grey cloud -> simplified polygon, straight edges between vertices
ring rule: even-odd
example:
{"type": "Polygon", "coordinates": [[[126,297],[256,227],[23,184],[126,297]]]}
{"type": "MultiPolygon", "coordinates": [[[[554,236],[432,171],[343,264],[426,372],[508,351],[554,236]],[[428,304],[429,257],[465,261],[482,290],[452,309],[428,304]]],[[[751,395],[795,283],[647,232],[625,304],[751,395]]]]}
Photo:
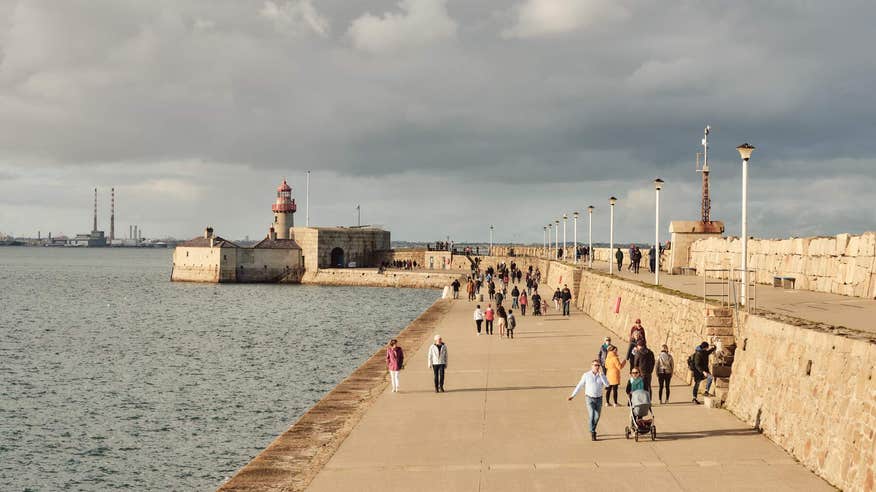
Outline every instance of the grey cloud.
{"type": "Polygon", "coordinates": [[[612,193],[622,198],[624,239],[647,239],[650,214],[625,208],[628,201],[646,207],[649,183],[657,175],[667,180],[666,214],[697,218],[699,176],[692,170],[704,124],[714,127],[712,156],[717,215],[737,217],[739,159],[733,147],[747,140],[758,147],[752,162],[753,198],[762,200],[757,231],[765,235],[875,226],[861,209],[876,209],[872,193],[860,193],[854,204],[842,202],[802,215],[795,189],[817,194],[875,182],[876,118],[868,101],[876,79],[870,22],[876,9],[872,3],[726,2],[693,5],[634,0],[622,2],[626,13],[595,24],[585,16],[546,36],[502,37],[519,19],[520,10],[507,2],[446,2],[446,16],[455,28],[439,42],[411,42],[404,50],[367,54],[358,51],[348,32],[368,12],[378,21],[398,20],[407,10],[396,1],[325,1],[57,2],[34,0],[0,6],[0,171],[18,176],[15,189],[0,185],[7,204],[16,203],[19,213],[4,216],[0,229],[21,230],[52,215],[27,197],[38,195],[42,183],[71,179],[68,198],[87,196],[92,184],[130,186],[145,213],[137,217],[148,229],[182,235],[210,220],[227,223],[230,233],[261,234],[263,209],[246,203],[269,199],[277,178],[311,169],[336,183],[338,208],[322,203],[327,220],[341,220],[359,191],[364,209],[407,239],[448,234],[484,239],[482,224],[493,221],[520,238],[540,242],[542,221],[612,193]],[[199,189],[189,201],[170,192],[199,189]],[[432,229],[414,219],[426,215],[434,217],[432,229]],[[756,188],[782,191],[757,197],[756,188]]]}

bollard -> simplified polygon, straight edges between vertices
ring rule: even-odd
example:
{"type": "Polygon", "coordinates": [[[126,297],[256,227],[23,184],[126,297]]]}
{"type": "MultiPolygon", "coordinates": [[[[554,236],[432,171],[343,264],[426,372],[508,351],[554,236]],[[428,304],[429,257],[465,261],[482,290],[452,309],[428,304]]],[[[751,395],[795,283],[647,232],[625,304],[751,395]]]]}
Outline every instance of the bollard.
{"type": "Polygon", "coordinates": [[[620,309],[621,301],[621,297],[617,297],[615,304],[614,311],[615,314],[618,314],[620,309]]]}

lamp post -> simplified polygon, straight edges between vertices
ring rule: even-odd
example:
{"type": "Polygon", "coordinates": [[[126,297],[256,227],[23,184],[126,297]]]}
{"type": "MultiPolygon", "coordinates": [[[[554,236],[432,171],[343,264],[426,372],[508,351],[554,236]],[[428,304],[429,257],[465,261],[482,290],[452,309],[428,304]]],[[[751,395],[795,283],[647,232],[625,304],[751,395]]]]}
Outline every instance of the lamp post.
{"type": "Polygon", "coordinates": [[[573,233],[574,253],[573,258],[574,256],[574,263],[577,264],[578,262],[578,254],[577,231],[577,221],[579,216],[579,212],[573,212],[573,233]]]}
{"type": "Polygon", "coordinates": [[[553,223],[549,223],[548,226],[548,243],[549,249],[546,253],[546,257],[550,259],[550,250],[553,250],[553,223]]]}
{"type": "Polygon", "coordinates": [[[567,228],[567,222],[568,216],[564,213],[563,218],[562,216],[563,222],[563,246],[561,258],[564,262],[566,260],[567,242],[567,238],[566,234],[567,228]]]}
{"type": "Polygon", "coordinates": [[[742,271],[741,278],[741,303],[743,306],[747,304],[747,282],[748,278],[747,265],[747,243],[748,239],[747,222],[747,197],[748,175],[748,166],[751,155],[756,148],[748,143],[744,143],[736,148],[742,159],[742,217],[741,234],[742,238],[741,249],[741,267],[742,271]]]}
{"type": "Polygon", "coordinates": [[[543,226],[543,255],[544,255],[547,249],[547,226],[543,226]]]}
{"type": "Polygon", "coordinates": [[[554,255],[556,255],[556,250],[559,249],[559,226],[560,222],[559,219],[555,219],[555,242],[554,255]]]}
{"type": "Polygon", "coordinates": [[[664,181],[658,178],[654,180],[656,197],[655,214],[655,285],[659,285],[660,257],[659,223],[659,214],[660,194],[664,181]]]}
{"type": "Polygon", "coordinates": [[[609,274],[613,273],[614,256],[613,258],[614,250],[614,239],[613,235],[614,231],[614,208],[617,198],[612,196],[609,200],[610,206],[610,244],[609,267],[609,274]]]}
{"type": "Polygon", "coordinates": [[[588,206],[589,221],[588,232],[588,268],[592,269],[592,265],[594,252],[592,245],[592,217],[593,211],[595,207],[591,206],[588,206]]]}
{"type": "Polygon", "coordinates": [[[488,255],[492,256],[493,238],[494,225],[490,225],[490,241],[488,255]]]}

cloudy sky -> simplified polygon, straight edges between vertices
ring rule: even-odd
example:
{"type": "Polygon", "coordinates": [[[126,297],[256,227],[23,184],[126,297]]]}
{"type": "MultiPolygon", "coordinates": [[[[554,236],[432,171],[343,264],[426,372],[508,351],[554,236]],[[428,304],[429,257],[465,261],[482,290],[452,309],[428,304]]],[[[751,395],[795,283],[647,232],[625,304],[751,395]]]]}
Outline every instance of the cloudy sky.
{"type": "Polygon", "coordinates": [[[876,39],[872,27],[876,4],[870,1],[421,0],[0,0],[0,232],[35,236],[37,231],[72,234],[90,230],[92,187],[100,187],[101,229],[108,229],[109,187],[116,186],[118,231],[138,223],[149,237],[192,237],[209,223],[226,237],[263,236],[272,219],[270,209],[277,184],[286,176],[300,205],[296,223],[304,224],[304,171],[311,169],[311,223],[319,225],[353,225],[356,204],[361,202],[363,221],[390,227],[394,239],[487,241],[489,224],[496,224],[496,241],[542,241],[542,227],[557,216],[594,205],[594,240],[607,240],[607,197],[617,195],[617,239],[648,241],[653,235],[655,176],[666,181],[661,203],[662,219],[699,219],[700,178],[694,167],[704,125],[712,125],[713,218],[725,221],[730,235],[739,232],[741,167],[735,147],[746,140],[757,146],[750,168],[750,231],[757,236],[813,235],[876,230],[876,39]]]}

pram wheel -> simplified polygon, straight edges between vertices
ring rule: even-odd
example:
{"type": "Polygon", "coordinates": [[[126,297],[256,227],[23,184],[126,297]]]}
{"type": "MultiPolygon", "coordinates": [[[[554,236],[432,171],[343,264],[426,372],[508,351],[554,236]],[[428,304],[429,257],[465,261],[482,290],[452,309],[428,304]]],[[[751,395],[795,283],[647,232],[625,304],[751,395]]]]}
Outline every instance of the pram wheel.
{"type": "Polygon", "coordinates": [[[627,427],[625,427],[625,437],[626,439],[630,439],[630,437],[631,431],[630,433],[630,429],[627,425],[627,427]]]}
{"type": "Polygon", "coordinates": [[[656,427],[652,425],[651,430],[651,437],[652,441],[655,441],[656,439],[656,427]]]}

